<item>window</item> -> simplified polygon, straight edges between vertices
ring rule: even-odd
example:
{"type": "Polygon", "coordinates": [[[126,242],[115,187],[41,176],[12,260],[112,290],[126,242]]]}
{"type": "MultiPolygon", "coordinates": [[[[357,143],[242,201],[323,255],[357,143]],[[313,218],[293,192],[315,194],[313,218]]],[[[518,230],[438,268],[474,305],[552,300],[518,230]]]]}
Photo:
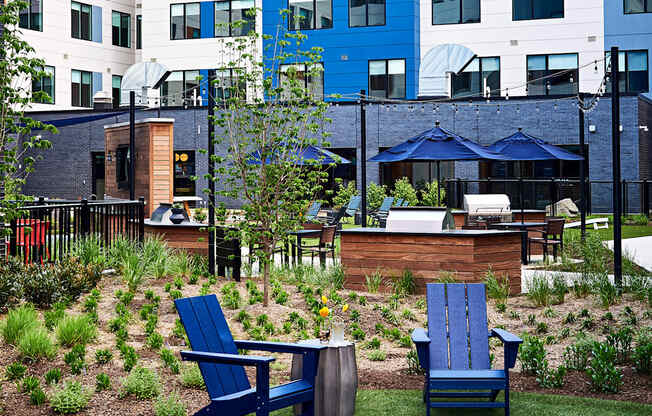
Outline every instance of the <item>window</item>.
{"type": "Polygon", "coordinates": [[[200,97],[199,84],[199,78],[200,74],[198,70],[190,70],[186,71],[173,71],[163,84],[161,89],[162,99],[162,106],[181,106],[186,105],[193,106],[197,104],[196,98],[200,97]]]}
{"type": "Polygon", "coordinates": [[[32,79],[32,93],[41,92],[45,93],[49,96],[49,100],[42,97],[33,97],[32,100],[33,102],[50,104],[54,104],[55,96],[55,68],[51,66],[45,66],[39,70],[43,73],[40,78],[36,78],[32,79]]]}
{"type": "Polygon", "coordinates": [[[452,82],[452,98],[471,97],[483,97],[488,88],[491,96],[500,96],[500,58],[496,57],[480,58],[475,57],[457,74],[453,75],[452,82]]]}
{"type": "Polygon", "coordinates": [[[174,4],[170,5],[170,20],[171,24],[170,29],[170,37],[172,40],[183,39],[191,39],[200,38],[201,27],[200,8],[200,3],[187,3],[183,4],[174,4]]]}
{"type": "Polygon", "coordinates": [[[128,145],[120,145],[116,150],[116,180],[118,189],[129,189],[129,171],[130,159],[129,149],[128,145]]]}
{"type": "Polygon", "coordinates": [[[71,105],[74,107],[91,107],[92,83],[92,73],[90,72],[76,70],[72,70],[72,80],[71,85],[72,101],[71,105]]]}
{"type": "MultiPolygon", "coordinates": [[[[621,93],[636,93],[647,92],[649,89],[648,64],[648,50],[637,51],[619,51],[619,88],[621,93]]],[[[605,67],[608,67],[611,57],[610,52],[606,52],[605,67]]],[[[607,83],[607,91],[611,93],[611,82],[607,83]]]]}
{"type": "Polygon", "coordinates": [[[624,13],[627,14],[648,13],[652,13],[652,1],[648,0],[624,0],[624,13]]]}
{"type": "Polygon", "coordinates": [[[214,96],[218,102],[232,97],[234,93],[238,99],[245,101],[246,99],[246,81],[238,78],[237,70],[233,69],[216,70],[216,82],[214,85],[214,96]]]}
{"type": "Polygon", "coordinates": [[[174,151],[174,170],[175,174],[174,179],[174,196],[195,196],[195,181],[193,180],[195,175],[195,151],[174,151]]]}
{"type": "Polygon", "coordinates": [[[142,49],[142,15],[137,15],[136,26],[136,33],[137,37],[136,42],[136,49],[142,49]]]}
{"type": "Polygon", "coordinates": [[[324,29],[333,28],[332,0],[288,0],[288,7],[290,11],[289,24],[289,30],[295,30],[324,29]]]}
{"type": "Polygon", "coordinates": [[[433,0],[432,3],[433,25],[445,24],[480,23],[480,0],[433,0]]]}
{"type": "Polygon", "coordinates": [[[539,19],[564,18],[564,0],[513,0],[513,21],[539,19]]]}
{"type": "Polygon", "coordinates": [[[395,59],[393,60],[377,60],[369,61],[369,94],[374,97],[383,98],[406,98],[406,84],[405,59],[395,59]]]}
{"type": "Polygon", "coordinates": [[[228,1],[219,1],[215,2],[215,25],[216,23],[215,34],[216,37],[240,36],[246,35],[255,30],[255,4],[254,0],[232,0],[228,1]],[[234,26],[232,23],[242,21],[242,25],[234,26]]]}
{"type": "Polygon", "coordinates": [[[71,36],[76,39],[91,40],[92,6],[72,1],[71,6],[71,36]]]}
{"type": "Polygon", "coordinates": [[[112,44],[116,46],[126,47],[128,48],[131,46],[130,41],[130,15],[128,14],[115,11],[112,11],[112,44]]]}
{"type": "Polygon", "coordinates": [[[376,26],[385,25],[385,0],[349,0],[349,24],[351,27],[376,26]]]}
{"type": "Polygon", "coordinates": [[[290,68],[294,68],[294,80],[296,80],[306,88],[308,93],[318,99],[324,98],[324,78],[323,63],[315,63],[316,69],[305,64],[283,65],[280,66],[280,84],[283,86],[284,90],[281,97],[282,100],[287,100],[293,98],[288,83],[291,79],[289,73],[290,68]]]}
{"type": "Polygon", "coordinates": [[[529,84],[527,90],[529,95],[553,95],[576,94],[578,91],[579,80],[578,65],[578,54],[574,53],[570,54],[546,55],[537,55],[527,56],[527,77],[529,84]],[[541,79],[545,77],[549,78],[541,79]]]}
{"type": "Polygon", "coordinates": [[[41,31],[43,30],[42,25],[43,10],[42,9],[42,0],[25,0],[28,5],[28,7],[20,11],[19,20],[19,27],[26,29],[41,31]]]}
{"type": "Polygon", "coordinates": [[[121,103],[121,86],[122,76],[117,75],[113,75],[112,78],[112,92],[113,104],[113,108],[119,108],[121,103]]]}

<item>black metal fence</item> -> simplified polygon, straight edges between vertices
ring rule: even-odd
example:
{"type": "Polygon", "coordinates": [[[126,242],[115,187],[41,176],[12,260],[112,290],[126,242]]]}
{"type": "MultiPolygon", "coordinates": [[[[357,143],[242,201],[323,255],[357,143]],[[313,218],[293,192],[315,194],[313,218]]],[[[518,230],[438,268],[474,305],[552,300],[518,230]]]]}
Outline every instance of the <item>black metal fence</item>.
{"type": "Polygon", "coordinates": [[[121,236],[129,239],[142,241],[144,237],[144,198],[137,201],[59,201],[47,200],[31,201],[21,205],[21,217],[10,223],[11,232],[8,243],[9,254],[22,257],[26,262],[54,262],[61,259],[70,252],[76,241],[88,237],[95,237],[105,247],[109,247],[115,239],[121,236]]]}
{"type": "MultiPolygon", "coordinates": [[[[488,178],[475,180],[467,179],[450,179],[446,181],[447,197],[447,203],[450,208],[463,209],[463,199],[465,194],[507,194],[510,199],[512,209],[545,209],[548,205],[566,198],[570,198],[580,206],[581,198],[580,180],[574,179],[501,179],[488,178]]],[[[652,181],[645,180],[633,181],[623,180],[621,184],[622,188],[622,199],[623,214],[645,213],[649,215],[651,206],[652,188],[652,181]]],[[[611,212],[612,206],[613,185],[612,181],[586,180],[586,205],[587,213],[598,213],[611,212]]]]}

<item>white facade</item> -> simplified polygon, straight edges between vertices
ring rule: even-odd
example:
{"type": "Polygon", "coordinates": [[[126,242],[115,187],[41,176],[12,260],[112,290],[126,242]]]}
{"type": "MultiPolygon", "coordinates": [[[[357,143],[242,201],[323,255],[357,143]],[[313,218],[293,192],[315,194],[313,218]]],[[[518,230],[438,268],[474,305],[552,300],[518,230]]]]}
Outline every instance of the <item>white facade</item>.
{"type": "MultiPolygon", "coordinates": [[[[79,109],[81,107],[73,107],[71,97],[71,85],[72,69],[102,74],[101,86],[93,85],[93,89],[104,91],[111,96],[112,75],[122,75],[135,61],[136,34],[135,27],[135,0],[83,0],[82,3],[102,8],[102,33],[101,42],[75,39],[71,35],[71,2],[67,0],[44,0],[43,5],[43,31],[22,29],[23,37],[35,50],[38,57],[44,60],[46,65],[55,67],[55,89],[54,104],[33,104],[30,111],[45,111],[79,109]],[[126,48],[112,45],[112,10],[131,14],[131,48],[126,48]]],[[[99,77],[95,77],[96,83],[99,77]]]]}
{"type": "MultiPolygon", "coordinates": [[[[510,96],[526,95],[525,85],[527,78],[527,55],[574,53],[578,54],[580,68],[586,64],[592,64],[579,71],[579,92],[595,92],[599,86],[604,73],[604,66],[601,62],[604,57],[604,23],[603,0],[565,0],[564,18],[512,21],[512,0],[481,0],[481,14],[480,23],[433,25],[432,0],[421,0],[420,48],[422,61],[420,77],[420,96],[438,95],[428,91],[428,78],[436,84],[436,78],[446,77],[445,71],[458,72],[468,60],[468,56],[489,57],[500,57],[500,83],[503,97],[508,87],[510,96]],[[435,65],[433,61],[429,63],[426,55],[439,45],[458,45],[464,48],[451,48],[459,53],[449,57],[445,65],[435,65]],[[597,73],[593,61],[599,60],[597,73]],[[471,52],[466,54],[459,52],[466,48],[471,52]]],[[[446,59],[445,55],[439,54],[439,59],[446,59]]]]}

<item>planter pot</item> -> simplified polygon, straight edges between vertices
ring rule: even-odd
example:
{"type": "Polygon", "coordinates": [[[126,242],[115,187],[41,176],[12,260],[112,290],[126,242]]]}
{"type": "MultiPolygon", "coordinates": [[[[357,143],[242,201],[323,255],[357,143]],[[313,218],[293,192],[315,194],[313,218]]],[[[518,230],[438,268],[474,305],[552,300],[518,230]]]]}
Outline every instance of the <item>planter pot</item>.
{"type": "Polygon", "coordinates": [[[182,223],[185,219],[184,210],[179,208],[171,208],[172,214],[170,217],[170,221],[174,224],[178,224],[182,223]]]}

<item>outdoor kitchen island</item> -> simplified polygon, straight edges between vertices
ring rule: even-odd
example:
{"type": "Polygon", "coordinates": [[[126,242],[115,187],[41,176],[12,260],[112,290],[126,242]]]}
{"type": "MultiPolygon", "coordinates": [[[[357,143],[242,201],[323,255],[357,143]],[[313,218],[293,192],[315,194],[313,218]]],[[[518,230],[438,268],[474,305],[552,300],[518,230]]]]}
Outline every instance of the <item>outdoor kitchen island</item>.
{"type": "Polygon", "coordinates": [[[521,233],[517,231],[491,230],[455,230],[450,212],[442,213],[442,210],[412,208],[399,210],[391,209],[386,228],[360,228],[341,230],[341,261],[345,275],[345,288],[366,291],[366,276],[372,277],[378,270],[384,278],[381,290],[391,290],[391,280],[400,278],[407,269],[415,277],[417,293],[425,293],[425,285],[447,275],[461,282],[481,282],[485,279],[487,271],[491,268],[497,277],[509,276],[510,294],[521,294],[521,233]],[[434,216],[432,220],[398,221],[415,215],[423,215],[428,211],[434,216]],[[435,220],[437,211],[439,216],[451,217],[435,220]]]}

